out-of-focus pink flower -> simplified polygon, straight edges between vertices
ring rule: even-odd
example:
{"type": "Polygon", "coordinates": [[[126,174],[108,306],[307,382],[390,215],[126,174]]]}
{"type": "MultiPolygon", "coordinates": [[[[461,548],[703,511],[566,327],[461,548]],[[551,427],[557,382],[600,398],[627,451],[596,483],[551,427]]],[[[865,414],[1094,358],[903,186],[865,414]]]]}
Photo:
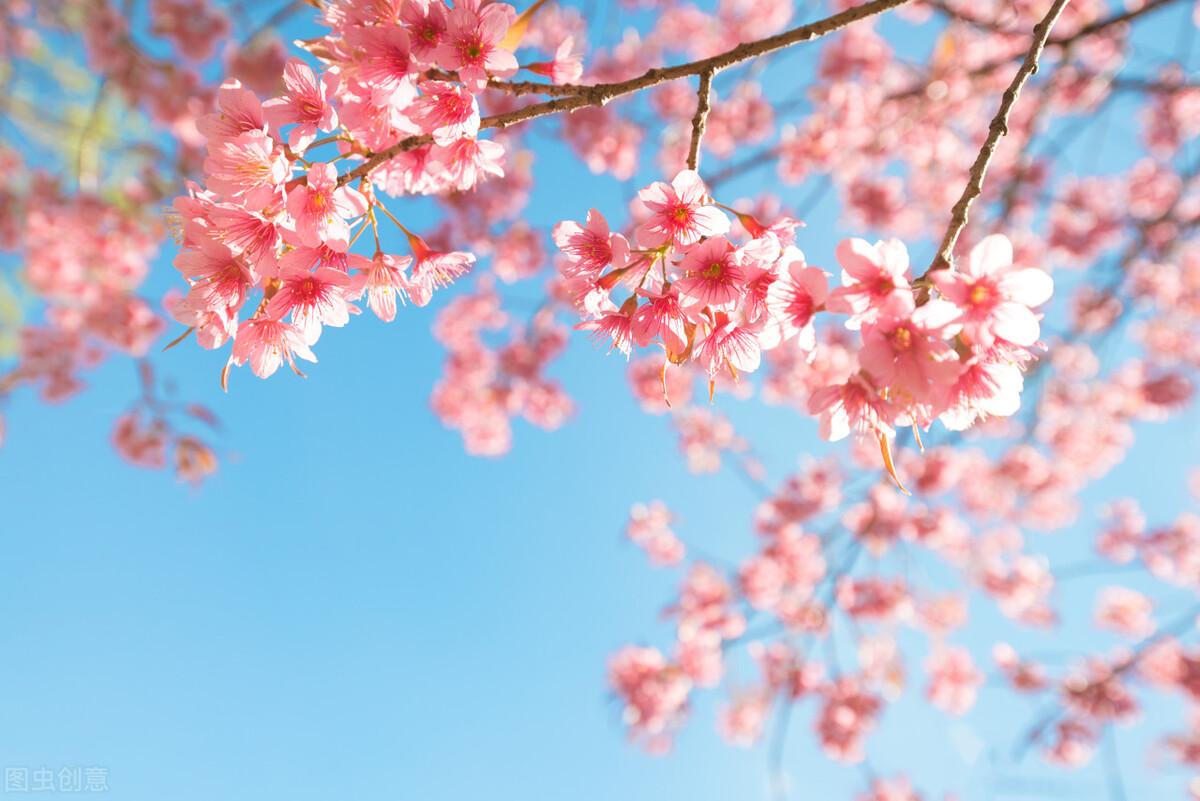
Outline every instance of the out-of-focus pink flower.
{"type": "Polygon", "coordinates": [[[639,739],[653,750],[664,750],[670,745],[670,733],[683,720],[692,683],[683,672],[669,663],[659,651],[649,648],[627,646],[612,656],[608,664],[609,683],[620,699],[623,706],[622,717],[632,736],[639,739]]]}
{"type": "Polygon", "coordinates": [[[1154,607],[1151,600],[1139,592],[1127,588],[1115,586],[1104,588],[1097,599],[1095,617],[1097,626],[1108,629],[1129,637],[1142,638],[1150,635],[1156,628],[1153,616],[1154,607]]]}
{"type": "Polygon", "coordinates": [[[626,530],[626,536],[637,545],[645,550],[652,564],[656,566],[668,566],[680,563],[685,555],[685,547],[671,529],[672,515],[666,506],[660,501],[654,501],[648,504],[637,504],[632,507],[626,530]]]}
{"type": "Polygon", "coordinates": [[[943,647],[935,650],[926,663],[926,667],[930,680],[926,695],[933,705],[953,715],[962,716],[974,705],[979,687],[984,683],[984,675],[976,667],[967,649],[943,647]]]}

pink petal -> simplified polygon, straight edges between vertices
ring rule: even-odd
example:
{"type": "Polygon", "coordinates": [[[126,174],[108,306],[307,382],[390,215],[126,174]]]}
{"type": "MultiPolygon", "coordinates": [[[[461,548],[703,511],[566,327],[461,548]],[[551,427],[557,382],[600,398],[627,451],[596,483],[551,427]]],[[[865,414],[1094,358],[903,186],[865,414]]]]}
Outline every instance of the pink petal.
{"type": "Polygon", "coordinates": [[[870,243],[860,238],[850,238],[841,241],[837,246],[836,253],[837,260],[848,275],[857,280],[868,280],[878,275],[882,266],[880,255],[870,243]]]}
{"type": "Polygon", "coordinates": [[[986,237],[977,244],[970,252],[964,272],[973,277],[978,277],[1002,271],[1013,264],[1013,250],[1010,240],[1002,234],[994,234],[986,237]]]}
{"type": "Polygon", "coordinates": [[[690,204],[701,202],[706,193],[706,188],[699,174],[693,170],[683,170],[676,175],[672,182],[672,186],[680,200],[685,203],[690,204]]]}
{"type": "Polygon", "coordinates": [[[694,224],[702,236],[714,236],[723,235],[729,232],[731,225],[729,218],[716,207],[706,206],[695,210],[693,214],[694,224]]]}
{"type": "Polygon", "coordinates": [[[998,283],[1005,295],[1015,301],[1029,307],[1036,307],[1048,301],[1053,293],[1054,285],[1053,280],[1045,271],[1035,268],[1027,268],[1012,271],[1004,275],[998,283]]]}
{"type": "Polygon", "coordinates": [[[1019,346],[1028,347],[1036,343],[1040,335],[1040,328],[1038,319],[1033,312],[1023,305],[1012,302],[1003,302],[994,309],[991,328],[995,335],[1019,346]]]}

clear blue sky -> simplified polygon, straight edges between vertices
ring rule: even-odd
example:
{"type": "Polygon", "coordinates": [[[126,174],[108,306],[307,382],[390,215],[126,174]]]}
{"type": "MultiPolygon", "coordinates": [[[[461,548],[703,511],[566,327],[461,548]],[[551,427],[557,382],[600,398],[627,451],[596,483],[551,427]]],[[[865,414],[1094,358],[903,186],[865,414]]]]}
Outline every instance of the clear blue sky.
{"type": "MultiPolygon", "coordinates": [[[[366,316],[323,336],[306,382],[282,372],[266,383],[239,370],[226,397],[216,386],[223,355],[183,346],[155,360],[187,397],[209,402],[224,422],[222,470],[199,491],[119,462],[106,441],[112,421],[136,391],[132,365],[117,360],[97,371],[86,394],[56,408],[21,395],[9,408],[10,440],[0,454],[0,565],[0,767],[104,766],[119,801],[329,801],[571,798],[575,801],[760,798],[766,796],[766,749],[731,750],[713,733],[713,703],[702,701],[670,757],[651,758],[624,743],[618,707],[605,691],[604,662],[609,653],[630,640],[669,646],[669,628],[656,618],[678,577],[652,571],[620,534],[631,503],[661,497],[681,514],[678,530],[689,542],[733,560],[749,552],[755,493],[730,473],[698,477],[687,474],[667,420],[641,415],[626,388],[623,359],[605,356],[579,334],[553,371],[578,401],[577,415],[553,435],[517,423],[513,453],[501,460],[472,460],[428,409],[428,393],[441,371],[442,354],[428,332],[435,306],[403,309],[392,326],[366,316]]],[[[909,698],[891,708],[869,751],[880,773],[911,769],[934,797],[951,788],[969,800],[995,798],[1012,738],[1037,712],[987,690],[977,711],[961,722],[928,714],[909,698]]],[[[1186,473],[1200,444],[1194,411],[1168,429],[1145,428],[1130,461],[1088,495],[1088,502],[1136,494],[1164,520],[1183,507],[1186,473]]],[[[536,170],[544,178],[527,216],[541,226],[596,206],[618,217],[632,187],[588,175],[543,126],[536,170]]],[[[719,397],[717,404],[754,444],[775,482],[803,455],[823,451],[812,422],[786,410],[719,397]]],[[[794,721],[786,761],[801,799],[847,798],[863,786],[859,771],[830,765],[816,752],[807,710],[794,721]]],[[[1121,733],[1122,757],[1132,800],[1179,796],[1181,773],[1148,769],[1139,737],[1121,733]]],[[[802,246],[815,264],[830,265],[841,231],[832,201],[810,215],[802,246]]],[[[1003,798],[1102,797],[1103,774],[1094,768],[1003,798]]],[[[1129,121],[1118,112],[1108,122],[1101,171],[1120,169],[1129,159],[1129,121]]],[[[1014,631],[978,599],[972,609],[982,623],[962,642],[981,647],[1014,631]]],[[[1033,541],[1034,551],[1083,554],[1092,528],[1085,526],[1033,541]]],[[[768,73],[773,86],[810,75],[814,48],[799,48],[768,73]]],[[[1085,621],[1096,582],[1074,585],[1060,596],[1069,620],[1085,621]]],[[[1149,24],[1145,39],[1172,42],[1182,14],[1172,12],[1149,24]]],[[[151,288],[159,293],[175,281],[167,245],[151,288]]],[[[1096,641],[1026,637],[1020,641],[1068,651],[1096,641]]],[[[734,188],[742,194],[760,190],[767,174],[757,173],[734,188]]],[[[749,682],[753,670],[739,660],[733,676],[749,682]]],[[[515,288],[514,296],[535,297],[536,281],[515,288]]],[[[810,189],[782,188],[793,204],[810,189]]],[[[648,159],[640,179],[659,178],[648,159]]],[[[914,663],[913,688],[924,686],[914,663]]]]}

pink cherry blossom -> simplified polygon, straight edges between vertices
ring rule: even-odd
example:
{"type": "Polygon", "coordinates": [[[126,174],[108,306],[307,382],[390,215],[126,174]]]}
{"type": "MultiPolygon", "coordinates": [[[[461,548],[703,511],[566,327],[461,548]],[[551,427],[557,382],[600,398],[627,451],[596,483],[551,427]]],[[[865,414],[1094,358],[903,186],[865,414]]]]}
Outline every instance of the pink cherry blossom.
{"type": "Polygon", "coordinates": [[[447,27],[435,54],[438,63],[444,68],[456,71],[460,79],[474,92],[483,89],[489,77],[504,78],[514,74],[518,65],[513,54],[501,46],[501,41],[516,17],[513,7],[505,3],[492,3],[482,6],[468,3],[456,6],[447,16],[447,27]]]}
{"type": "Polygon", "coordinates": [[[984,676],[976,667],[968,651],[961,648],[942,648],[934,651],[927,662],[926,668],[931,678],[927,694],[932,704],[952,715],[961,716],[974,706],[979,687],[984,683],[984,676]]]}
{"type": "Polygon", "coordinates": [[[244,133],[252,131],[266,131],[267,125],[261,102],[252,90],[244,88],[238,80],[230,80],[222,84],[217,95],[218,110],[202,117],[197,122],[197,129],[211,144],[222,140],[233,139],[244,133]]]}
{"type": "Polygon", "coordinates": [[[656,566],[666,566],[678,564],[685,557],[686,548],[670,528],[673,518],[666,506],[661,501],[655,501],[648,504],[637,504],[632,508],[626,530],[626,536],[633,542],[646,551],[651,563],[656,566]]]}
{"type": "Polygon", "coordinates": [[[318,361],[307,345],[301,332],[293,325],[268,318],[261,317],[244,321],[239,325],[234,342],[231,361],[240,366],[249,363],[254,374],[261,378],[268,378],[286,361],[293,371],[299,373],[294,360],[296,356],[314,363],[318,361]]]}
{"type": "Polygon", "coordinates": [[[766,302],[771,317],[762,336],[764,347],[770,347],[778,343],[796,339],[798,346],[805,351],[812,351],[816,345],[815,328],[812,321],[828,295],[828,276],[818,268],[808,266],[802,254],[797,249],[785,253],[781,261],[785,271],[780,278],[769,286],[766,302]]]}
{"type": "Polygon", "coordinates": [[[843,269],[842,286],[831,292],[827,305],[830,310],[851,315],[847,326],[855,329],[883,318],[898,319],[910,315],[916,306],[907,277],[909,266],[907,250],[899,240],[888,240],[872,245],[864,240],[853,238],[838,243],[837,258],[843,269]]]}
{"type": "Polygon", "coordinates": [[[690,170],[685,170],[676,175],[671,184],[658,182],[639,192],[638,197],[650,213],[649,219],[638,228],[638,240],[644,245],[653,247],[669,244],[684,246],[694,244],[704,237],[721,236],[730,230],[729,217],[708,202],[707,190],[698,174],[690,170]]]}
{"type": "Polygon", "coordinates": [[[554,241],[570,260],[572,271],[598,274],[611,264],[621,267],[625,265],[628,248],[627,240],[620,233],[612,233],[605,217],[593,208],[588,213],[585,227],[571,221],[560,222],[553,229],[554,241]]]}
{"type": "Polygon", "coordinates": [[[1153,612],[1154,608],[1152,601],[1139,592],[1124,587],[1108,587],[1103,590],[1097,600],[1096,613],[1096,621],[1098,626],[1112,630],[1129,637],[1142,638],[1149,636],[1154,630],[1153,612]]]}
{"type": "Polygon", "coordinates": [[[432,249],[419,237],[409,234],[410,245],[413,249],[414,261],[409,278],[408,293],[416,306],[427,306],[435,289],[447,287],[457,279],[469,272],[475,261],[474,255],[463,252],[439,252],[432,249]]]}
{"type": "Polygon", "coordinates": [[[318,131],[334,131],[338,126],[337,113],[330,101],[338,86],[338,79],[335,73],[325,73],[319,79],[313,69],[297,59],[292,59],[286,66],[283,77],[286,94],[263,103],[263,111],[268,121],[277,131],[288,125],[293,126],[288,135],[288,143],[293,149],[303,150],[315,139],[318,131]]]}
{"type": "Polygon", "coordinates": [[[821,690],[822,702],[815,725],[823,748],[832,759],[852,763],[860,762],[864,759],[863,739],[876,725],[876,718],[881,706],[880,700],[866,690],[858,679],[852,676],[844,676],[821,690]]]}
{"type": "Polygon", "coordinates": [[[230,198],[240,198],[244,204],[251,207],[264,205],[268,203],[291,173],[288,161],[272,139],[260,130],[252,130],[218,143],[215,148],[211,148],[204,166],[209,182],[213,189],[230,198]]]}
{"type": "Polygon", "coordinates": [[[295,188],[288,195],[287,208],[294,220],[296,233],[304,245],[314,248],[326,242],[336,249],[345,249],[349,239],[349,226],[347,220],[360,217],[366,213],[368,205],[363,195],[353,188],[339,185],[336,168],[333,164],[317,163],[309,171],[306,184],[295,188]]]}
{"type": "Polygon", "coordinates": [[[409,108],[408,116],[425,131],[431,133],[436,144],[447,146],[461,139],[473,139],[479,131],[480,117],[475,97],[461,86],[441,81],[425,81],[420,84],[422,94],[409,108]]]}
{"type": "Polygon", "coordinates": [[[681,265],[684,275],[674,284],[686,305],[693,305],[721,310],[732,308],[745,290],[746,274],[738,263],[733,247],[729,241],[720,236],[713,236],[689,250],[681,265]]]}
{"type": "Polygon", "coordinates": [[[623,703],[622,718],[634,735],[645,740],[650,747],[662,750],[669,744],[668,736],[673,728],[678,726],[686,712],[686,704],[692,683],[683,672],[668,664],[661,653],[653,649],[629,646],[616,653],[609,661],[609,683],[623,703]]]}
{"type": "Polygon", "coordinates": [[[736,374],[752,372],[758,369],[761,361],[761,351],[755,329],[737,320],[718,321],[709,332],[696,346],[696,358],[712,378],[724,370],[729,370],[736,374]]]}
{"type": "Polygon", "coordinates": [[[808,405],[809,414],[819,415],[821,437],[829,441],[837,441],[846,437],[852,432],[862,435],[891,432],[890,422],[893,415],[890,405],[861,377],[853,376],[843,384],[824,387],[811,394],[808,405]]]}
{"type": "Polygon", "coordinates": [[[412,262],[412,257],[396,257],[389,254],[380,253],[370,262],[370,266],[361,268],[355,275],[351,284],[355,291],[354,298],[361,297],[365,292],[368,307],[382,321],[391,322],[395,319],[397,308],[397,296],[403,301],[406,296],[409,285],[405,271],[412,262]]]}
{"type": "Polygon", "coordinates": [[[553,60],[548,62],[537,62],[527,65],[526,68],[536,73],[548,76],[554,84],[572,83],[580,79],[583,70],[581,58],[574,51],[574,37],[567,36],[558,46],[555,51],[553,60]]]}
{"type": "Polygon", "coordinates": [[[1040,336],[1038,320],[1032,309],[1045,303],[1053,292],[1053,282],[1047,274],[1037,268],[1014,268],[1012,246],[1004,235],[993,235],[986,238],[973,248],[962,270],[942,270],[934,272],[932,279],[939,292],[959,310],[956,320],[962,325],[963,337],[983,347],[990,347],[997,338],[1022,347],[1032,346],[1040,336]]]}
{"type": "MultiPolygon", "coordinates": [[[[350,30],[349,42],[358,50],[353,61],[352,72],[357,80],[376,87],[394,96],[398,94],[402,97],[415,95],[414,78],[417,72],[412,56],[409,31],[402,27],[393,25],[356,27],[350,30]]],[[[323,130],[332,130],[328,125],[317,125],[323,130]]]]}
{"type": "Polygon", "coordinates": [[[290,313],[292,324],[300,333],[306,345],[311,346],[319,339],[323,325],[339,327],[348,324],[351,307],[346,301],[347,289],[350,284],[350,277],[344,273],[328,267],[322,267],[313,272],[294,267],[287,267],[280,272],[281,285],[267,305],[267,314],[278,321],[290,313]]]}

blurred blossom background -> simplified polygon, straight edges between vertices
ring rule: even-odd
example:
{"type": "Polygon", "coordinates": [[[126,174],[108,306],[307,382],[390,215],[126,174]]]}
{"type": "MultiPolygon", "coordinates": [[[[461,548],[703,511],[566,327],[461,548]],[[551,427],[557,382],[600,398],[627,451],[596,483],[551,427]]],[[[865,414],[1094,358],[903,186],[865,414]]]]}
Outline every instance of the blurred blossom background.
{"type": "MultiPolygon", "coordinates": [[[[120,80],[90,67],[83,41],[107,23],[83,2],[9,2],[6,20],[44,15],[36,28],[7,27],[0,55],[0,205],[8,175],[38,171],[111,202],[142,208],[120,254],[142,306],[127,304],[125,288],[95,308],[120,324],[98,354],[65,347],[85,370],[48,371],[49,379],[4,395],[0,482],[0,768],[105,766],[113,799],[519,799],[767,798],[777,794],[771,760],[783,765],[792,798],[856,798],[873,777],[820,754],[810,708],[797,708],[786,740],[768,734],[751,748],[730,748],[715,729],[722,698],[698,695],[668,754],[653,756],[629,744],[619,703],[607,686],[606,660],[626,643],[670,643],[674,623],[660,614],[679,587],[680,573],[654,569],[623,533],[633,504],[663,500],[690,553],[729,567],[755,546],[754,514],[768,492],[802,464],[851,447],[819,440],[814,419],[723,382],[709,407],[695,387],[696,407],[728,419],[745,446],[710,472],[692,473],[669,415],[645,414],[629,388],[626,359],[574,330],[548,373],[573,399],[571,416],[553,433],[516,420],[509,453],[498,459],[474,457],[429,406],[447,354],[430,331],[440,308],[472,287],[456,284],[427,307],[404,306],[390,325],[364,314],[348,329],[327,329],[305,380],[284,371],[267,382],[235,370],[226,394],[218,381],[227,355],[186,344],[162,351],[183,330],[162,309],[180,289],[167,206],[182,190],[180,133],[163,120],[202,113],[204,91],[232,72],[268,97],[289,43],[322,35],[311,7],[281,0],[203,4],[181,19],[152,18],[149,2],[118,4],[140,49],[165,63],[189,63],[194,79],[165,81],[147,111],[121,101],[120,80]],[[177,435],[197,440],[164,456],[170,470],[146,470],[113,453],[121,418],[140,402],[171,409],[177,435]]],[[[1164,423],[1137,421],[1127,457],[1079,494],[1076,522],[1050,534],[1026,532],[1029,550],[1080,574],[1054,588],[1059,628],[1024,628],[971,589],[969,626],[954,635],[989,675],[973,710],[959,719],[934,710],[923,696],[924,637],[901,633],[910,684],[891,702],[866,746],[871,772],[917,776],[926,799],[1097,799],[1113,791],[1113,752],[1129,799],[1180,798],[1190,777],[1160,745],[1161,727],[1187,728],[1187,708],[1171,695],[1147,696],[1139,715],[1156,727],[1115,727],[1093,762],[1075,773],[1053,770],[1020,743],[1044,708],[1006,691],[988,655],[999,640],[1056,668],[1129,641],[1091,626],[1097,593],[1115,583],[1147,593],[1165,620],[1191,609],[1195,591],[1096,560],[1090,545],[1107,502],[1132,496],[1160,522],[1192,510],[1200,418],[1191,404],[1164,423]]],[[[542,240],[540,273],[497,287],[510,321],[532,320],[553,267],[548,229],[595,206],[617,225],[637,190],[664,175],[652,153],[624,178],[592,173],[554,123],[531,130],[526,145],[536,187],[519,216],[542,240]]],[[[810,263],[836,273],[835,247],[843,237],[904,235],[850,213],[822,175],[783,185],[770,167],[737,173],[719,187],[726,202],[770,192],[807,224],[797,238],[810,263]]],[[[1142,157],[1136,97],[1115,97],[1080,134],[1057,120],[1045,137],[1070,134],[1056,167],[1076,175],[1118,175],[1142,157]]],[[[24,327],[41,325],[51,310],[21,251],[0,252],[0,359],[15,364],[24,327]]],[[[803,88],[816,76],[820,48],[792,47],[749,71],[777,107],[776,127],[812,110],[803,88]]],[[[1159,63],[1165,51],[1195,77],[1190,3],[1179,3],[1137,25],[1129,61],[1159,63]]],[[[654,4],[560,2],[588,19],[594,47],[655,24],[654,4]]],[[[44,213],[38,247],[97,247],[77,230],[80,210],[66,201],[0,215],[0,230],[44,213]]],[[[874,24],[903,61],[926,62],[944,27],[886,14],[874,24]]],[[[1061,271],[1043,328],[1062,332],[1071,297],[1090,273],[1061,271]]],[[[897,568],[920,587],[942,587],[949,573],[936,558],[917,553],[897,568]]],[[[428,197],[394,201],[413,230],[432,230],[443,213],[428,197]]],[[[744,652],[728,657],[726,686],[751,686],[758,668],[744,652]]],[[[1117,335],[1097,349],[1108,364],[1136,354],[1140,346],[1117,335]]],[[[657,134],[653,106],[644,96],[629,104],[652,140],[657,134]]],[[[795,3],[794,21],[824,16],[825,3],[795,3]]],[[[935,242],[909,239],[914,264],[929,262],[935,242]]],[[[404,250],[404,234],[384,224],[384,248],[404,250]]],[[[854,651],[848,631],[832,647],[854,651]]]]}

